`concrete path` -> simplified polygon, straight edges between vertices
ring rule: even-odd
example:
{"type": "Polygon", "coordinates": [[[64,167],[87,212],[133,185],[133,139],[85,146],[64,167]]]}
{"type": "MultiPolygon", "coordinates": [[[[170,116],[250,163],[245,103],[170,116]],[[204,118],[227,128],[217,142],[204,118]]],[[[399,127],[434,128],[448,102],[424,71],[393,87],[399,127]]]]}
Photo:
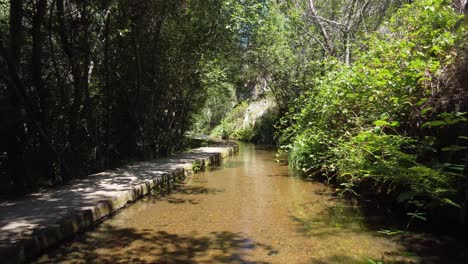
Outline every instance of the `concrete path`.
{"type": "Polygon", "coordinates": [[[230,143],[218,143],[212,146],[200,148],[167,158],[137,163],[119,169],[91,175],[85,178],[76,180],[62,187],[48,191],[32,194],[23,200],[0,203],[0,263],[21,263],[36,257],[46,249],[82,231],[131,202],[140,198],[156,187],[170,188],[171,183],[183,177],[190,172],[194,163],[200,163],[204,166],[217,163],[223,158],[237,151],[237,145],[230,143]]]}

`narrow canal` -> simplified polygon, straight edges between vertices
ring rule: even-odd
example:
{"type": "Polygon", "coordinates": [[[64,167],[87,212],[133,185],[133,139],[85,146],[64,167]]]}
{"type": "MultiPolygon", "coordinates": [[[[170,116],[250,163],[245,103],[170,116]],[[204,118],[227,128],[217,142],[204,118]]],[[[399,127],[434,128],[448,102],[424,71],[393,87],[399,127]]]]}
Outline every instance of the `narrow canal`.
{"type": "Polygon", "coordinates": [[[457,263],[442,261],[453,249],[456,253],[460,250],[444,244],[438,239],[433,240],[416,235],[393,237],[377,232],[386,227],[372,223],[373,217],[364,214],[360,208],[349,205],[335,196],[330,188],[318,183],[304,181],[289,175],[287,166],[276,162],[274,149],[245,144],[241,146],[239,154],[224,160],[221,165],[193,175],[169,195],[153,195],[128,207],[89,232],[39,258],[38,263],[271,263],[371,263],[369,259],[377,260],[385,259],[385,263],[399,262],[416,263],[457,263]]]}

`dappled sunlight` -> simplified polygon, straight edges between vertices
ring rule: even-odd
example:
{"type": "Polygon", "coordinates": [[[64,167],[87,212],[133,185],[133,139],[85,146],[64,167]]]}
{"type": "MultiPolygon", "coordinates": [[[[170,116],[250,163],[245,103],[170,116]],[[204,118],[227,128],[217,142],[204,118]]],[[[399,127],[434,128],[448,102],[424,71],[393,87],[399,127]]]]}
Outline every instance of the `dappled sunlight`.
{"type": "Polygon", "coordinates": [[[288,176],[288,168],[272,160],[273,150],[258,149],[252,145],[241,145],[240,153],[223,161],[221,166],[212,167],[188,177],[183,184],[177,184],[171,192],[159,192],[144,198],[111,218],[95,230],[41,257],[40,263],[68,262],[73,263],[99,262],[104,263],[126,262],[143,263],[368,263],[368,259],[383,260],[387,263],[435,263],[439,260],[447,257],[447,240],[438,244],[442,250],[436,253],[427,252],[431,243],[428,236],[423,235],[419,237],[408,234],[389,236],[378,232],[389,227],[384,215],[379,210],[352,205],[334,194],[332,189],[320,183],[288,176]]]}
{"type": "Polygon", "coordinates": [[[39,263],[324,263],[409,264],[468,263],[468,33],[468,0],[129,0],[125,1],[1,0],[0,5],[0,262],[17,264],[41,257],[39,263]]]}
{"type": "MultiPolygon", "coordinates": [[[[0,249],[12,249],[16,244],[18,248],[41,241],[41,246],[33,246],[36,250],[53,245],[79,231],[89,226],[148,193],[155,188],[170,190],[169,186],[185,175],[184,169],[190,171],[193,162],[212,164],[218,162],[223,156],[233,152],[232,144],[215,142],[213,147],[205,147],[189,153],[183,153],[163,159],[135,163],[122,168],[95,174],[81,179],[77,179],[64,186],[51,190],[31,194],[21,200],[0,202],[0,249]]],[[[195,187],[183,189],[179,191],[189,194],[212,194],[224,191],[212,188],[195,187]]],[[[171,201],[177,203],[184,202],[180,199],[171,201]]],[[[197,203],[190,200],[192,204],[197,203]]]]}
{"type": "Polygon", "coordinates": [[[290,219],[295,222],[295,231],[306,239],[314,242],[314,253],[311,257],[311,263],[368,263],[367,259],[379,259],[384,258],[389,254],[394,255],[405,250],[391,240],[382,236],[377,233],[378,227],[374,226],[369,222],[359,207],[349,205],[333,196],[330,196],[330,191],[324,190],[316,192],[322,199],[312,202],[301,204],[297,206],[295,211],[291,213],[290,219]]]}
{"type": "Polygon", "coordinates": [[[62,252],[45,255],[39,259],[37,263],[55,263],[59,262],[70,263],[86,263],[90,262],[107,263],[211,263],[269,263],[264,261],[248,260],[249,252],[255,250],[271,251],[272,247],[251,240],[241,233],[223,232],[213,232],[203,235],[194,232],[187,235],[181,235],[150,229],[138,230],[130,228],[116,228],[105,224],[97,231],[84,236],[79,242],[73,244],[62,252]]]}

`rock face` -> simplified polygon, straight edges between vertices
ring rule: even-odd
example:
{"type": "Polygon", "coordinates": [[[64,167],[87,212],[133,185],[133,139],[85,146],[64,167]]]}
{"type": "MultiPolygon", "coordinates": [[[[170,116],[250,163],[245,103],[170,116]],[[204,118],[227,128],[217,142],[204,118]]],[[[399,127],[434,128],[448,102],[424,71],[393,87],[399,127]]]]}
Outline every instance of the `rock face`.
{"type": "Polygon", "coordinates": [[[258,122],[262,120],[263,117],[272,111],[276,111],[277,106],[273,99],[268,98],[264,98],[266,99],[262,99],[255,101],[253,101],[249,102],[249,105],[245,113],[241,129],[251,128],[255,127],[255,126],[258,122]]]}
{"type": "Polygon", "coordinates": [[[237,99],[240,103],[240,101],[253,100],[258,100],[269,91],[268,82],[268,80],[264,78],[260,77],[257,77],[250,80],[246,81],[244,85],[237,88],[236,95],[237,95],[237,99]]]}
{"type": "Polygon", "coordinates": [[[237,140],[262,144],[271,144],[275,143],[274,138],[274,125],[278,119],[278,106],[268,85],[268,78],[259,77],[255,77],[245,81],[243,85],[236,86],[236,92],[237,104],[231,110],[224,114],[224,117],[220,123],[210,131],[213,137],[219,137],[224,139],[229,138],[237,140]]]}

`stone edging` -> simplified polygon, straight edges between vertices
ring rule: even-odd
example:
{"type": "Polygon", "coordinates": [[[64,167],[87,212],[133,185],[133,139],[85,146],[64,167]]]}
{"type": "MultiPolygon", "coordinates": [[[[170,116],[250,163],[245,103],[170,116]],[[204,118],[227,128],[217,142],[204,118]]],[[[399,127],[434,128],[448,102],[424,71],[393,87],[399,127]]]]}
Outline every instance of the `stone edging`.
{"type": "Polygon", "coordinates": [[[131,190],[123,191],[115,196],[101,201],[95,205],[84,210],[76,211],[69,215],[61,219],[57,219],[56,223],[47,224],[48,226],[39,230],[34,230],[32,234],[5,247],[0,247],[0,257],[2,263],[21,263],[34,258],[41,254],[47,249],[58,244],[63,241],[72,237],[76,234],[82,232],[111,215],[128,204],[140,199],[152,190],[156,188],[171,188],[174,182],[178,181],[191,174],[193,164],[198,163],[202,167],[217,164],[224,158],[238,151],[238,145],[233,144],[221,147],[223,150],[219,152],[202,155],[202,158],[191,159],[191,163],[181,164],[183,167],[172,169],[166,169],[168,171],[138,185],[132,186],[131,190]]]}

